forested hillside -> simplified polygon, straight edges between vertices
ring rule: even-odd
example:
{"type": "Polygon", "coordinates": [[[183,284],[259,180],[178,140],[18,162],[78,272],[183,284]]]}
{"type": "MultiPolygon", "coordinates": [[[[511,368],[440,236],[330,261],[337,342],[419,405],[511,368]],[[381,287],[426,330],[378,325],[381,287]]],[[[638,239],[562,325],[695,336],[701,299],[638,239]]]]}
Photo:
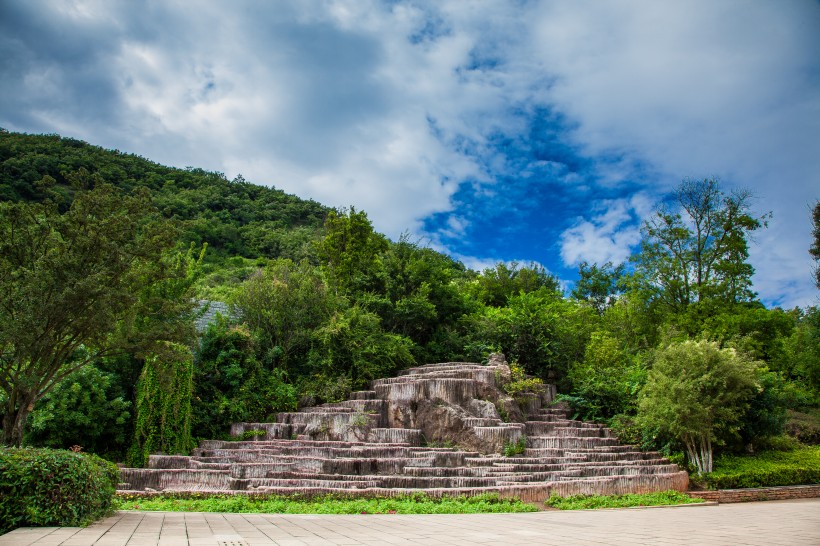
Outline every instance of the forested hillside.
{"type": "Polygon", "coordinates": [[[569,295],[560,290],[560,281],[536,265],[502,264],[479,273],[408,238],[392,242],[374,230],[365,212],[334,209],[240,180],[196,169],[174,169],[58,136],[34,136],[0,132],[0,374],[5,432],[22,420],[30,444],[85,448],[121,460],[142,460],[149,450],[184,451],[193,437],[224,437],[231,422],[269,420],[275,412],[340,398],[416,362],[483,361],[495,350],[512,362],[516,381],[508,386],[511,395],[526,389],[528,382],[550,381],[581,417],[608,422],[625,440],[687,455],[694,464],[715,449],[726,452],[761,449],[781,441],[785,432],[805,442],[819,442],[820,314],[816,309],[767,309],[755,296],[747,244],[755,231],[765,229],[765,216],[752,210],[745,193],[726,194],[714,180],[684,181],[675,196],[675,208],[661,209],[644,226],[641,247],[627,264],[581,264],[580,278],[569,295]],[[133,228],[137,240],[117,242],[162,256],[150,263],[130,264],[120,273],[110,256],[89,251],[110,242],[106,232],[93,229],[103,218],[118,218],[126,205],[139,212],[133,228]],[[190,327],[197,313],[194,300],[217,299],[231,305],[231,315],[198,335],[190,327]],[[90,305],[109,320],[82,334],[58,311],[90,305]],[[53,327],[24,344],[24,334],[66,323],[64,334],[76,342],[47,368],[43,338],[53,339],[52,348],[64,343],[53,327]],[[158,408],[191,418],[180,429],[155,439],[158,408]],[[170,391],[162,370],[174,369],[174,378],[190,376],[190,388],[176,386],[170,391]],[[173,234],[165,247],[140,233],[173,234]],[[45,377],[34,389],[22,377],[45,377]],[[98,271],[96,285],[83,271],[98,271]]]}

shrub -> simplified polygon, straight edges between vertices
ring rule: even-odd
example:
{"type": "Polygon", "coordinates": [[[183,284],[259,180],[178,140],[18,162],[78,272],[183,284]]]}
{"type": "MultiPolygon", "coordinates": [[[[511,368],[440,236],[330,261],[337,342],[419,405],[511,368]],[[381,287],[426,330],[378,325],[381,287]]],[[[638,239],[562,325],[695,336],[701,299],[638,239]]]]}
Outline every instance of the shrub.
{"type": "Polygon", "coordinates": [[[565,510],[582,510],[608,508],[622,508],[644,506],[657,506],[702,503],[703,499],[689,497],[687,494],[672,490],[667,491],[639,494],[630,494],[606,496],[596,495],[577,495],[566,497],[552,496],[544,503],[550,507],[565,510]]]}
{"type": "Polygon", "coordinates": [[[701,485],[711,489],[725,489],[782,486],[820,483],[820,447],[815,446],[786,452],[780,451],[763,452],[753,456],[739,456],[725,455],[718,458],[715,463],[716,471],[703,475],[699,480],[701,485]]]}
{"type": "Polygon", "coordinates": [[[504,444],[503,451],[505,457],[512,457],[524,454],[526,449],[526,437],[522,436],[515,442],[507,442],[504,444]]]}
{"type": "Polygon", "coordinates": [[[96,519],[107,515],[111,510],[116,485],[119,480],[119,471],[115,465],[94,455],[61,450],[25,448],[0,448],[0,534],[21,526],[72,526],[85,525],[96,519]]]}

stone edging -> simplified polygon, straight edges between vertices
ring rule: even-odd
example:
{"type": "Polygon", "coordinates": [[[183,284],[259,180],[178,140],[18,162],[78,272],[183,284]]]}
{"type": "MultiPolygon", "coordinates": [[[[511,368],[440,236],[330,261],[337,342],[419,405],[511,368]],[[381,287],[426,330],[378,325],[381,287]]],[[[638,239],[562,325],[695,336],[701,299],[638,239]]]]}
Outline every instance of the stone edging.
{"type": "Polygon", "coordinates": [[[691,497],[697,497],[709,501],[713,501],[721,503],[729,503],[774,500],[782,500],[820,497],[820,484],[807,485],[787,486],[740,489],[733,489],[694,491],[686,492],[691,497]]]}

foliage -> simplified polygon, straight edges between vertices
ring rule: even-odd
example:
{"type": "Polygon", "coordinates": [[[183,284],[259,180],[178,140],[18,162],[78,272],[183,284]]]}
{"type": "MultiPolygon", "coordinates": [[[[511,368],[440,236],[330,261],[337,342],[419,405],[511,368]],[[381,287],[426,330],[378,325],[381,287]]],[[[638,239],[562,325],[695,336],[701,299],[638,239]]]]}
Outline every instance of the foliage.
{"type": "Polygon", "coordinates": [[[733,349],[720,349],[717,343],[705,341],[673,343],[658,350],[639,403],[638,421],[643,428],[672,436],[684,444],[690,460],[701,473],[712,471],[713,445],[724,441],[736,433],[751,399],[759,388],[755,377],[756,365],[733,349]]]}
{"type": "Polygon", "coordinates": [[[538,508],[515,499],[502,499],[496,494],[487,494],[470,497],[449,497],[435,498],[421,494],[383,498],[348,497],[344,495],[308,498],[296,496],[246,495],[166,494],[152,497],[136,497],[118,496],[115,507],[120,510],[203,512],[312,514],[447,514],[521,512],[535,512],[538,508]]]}
{"type": "Polygon", "coordinates": [[[502,308],[488,307],[468,319],[474,341],[497,347],[512,361],[517,361],[529,374],[554,381],[564,377],[572,361],[581,358],[591,328],[594,323],[590,318],[596,315],[594,311],[573,301],[565,300],[557,293],[543,289],[510,297],[507,306],[502,308]]]}
{"type": "Polygon", "coordinates": [[[106,515],[111,511],[115,488],[119,480],[119,472],[116,466],[94,455],[60,450],[24,448],[0,448],[0,535],[20,526],[80,526],[106,515]]]}
{"type": "Polygon", "coordinates": [[[503,307],[507,305],[509,298],[542,290],[549,292],[559,292],[559,282],[557,278],[549,273],[541,266],[535,263],[522,267],[516,262],[509,264],[498,262],[494,268],[486,268],[481,275],[476,278],[473,285],[468,288],[478,300],[486,305],[494,307],[503,307]]]}
{"type": "Polygon", "coordinates": [[[728,195],[721,191],[718,181],[714,179],[697,180],[685,179],[677,188],[676,198],[678,210],[672,211],[663,208],[644,224],[641,251],[635,258],[639,270],[649,282],[660,289],[658,294],[661,302],[672,310],[681,310],[691,303],[713,298],[727,302],[747,301],[753,298],[751,277],[754,270],[748,263],[748,236],[765,225],[765,218],[755,218],[749,211],[751,195],[743,190],[728,195]]]}
{"type": "Polygon", "coordinates": [[[381,255],[388,247],[387,239],[373,230],[372,224],[363,211],[357,212],[352,206],[349,210],[337,211],[330,211],[325,222],[326,236],[317,243],[317,254],[328,275],[329,283],[336,294],[343,295],[355,295],[373,291],[380,291],[383,285],[381,255]]]}
{"type": "Polygon", "coordinates": [[[697,479],[705,486],[711,489],[725,489],[782,486],[820,483],[820,445],[787,451],[771,451],[758,453],[752,456],[722,455],[716,459],[714,472],[702,475],[697,479]]]}
{"type": "Polygon", "coordinates": [[[806,412],[790,411],[787,414],[787,421],[785,427],[786,432],[791,436],[803,443],[810,445],[820,445],[820,409],[813,408],[806,412]]]}
{"type": "Polygon", "coordinates": [[[523,393],[538,392],[543,386],[543,382],[540,378],[528,377],[521,366],[514,362],[509,365],[511,373],[509,382],[503,384],[502,389],[508,394],[514,397],[523,393]]]}
{"type": "Polygon", "coordinates": [[[256,356],[255,344],[249,331],[245,325],[233,326],[224,318],[210,325],[204,333],[195,359],[194,382],[194,395],[192,401],[192,432],[199,438],[216,438],[225,437],[232,422],[263,422],[272,419],[277,412],[295,410],[297,402],[297,391],[295,386],[287,382],[284,370],[262,366],[256,356]]]}
{"type": "Polygon", "coordinates": [[[241,176],[232,181],[220,173],[194,168],[180,169],[162,166],[135,155],[108,150],[73,139],[52,135],[30,135],[0,131],[0,201],[42,201],[48,194],[36,183],[47,175],[56,181],[52,191],[63,197],[62,211],[69,206],[76,193],[65,174],[84,168],[127,193],[137,188],[148,189],[163,216],[178,221],[182,227],[180,235],[183,246],[208,244],[210,259],[217,263],[230,256],[302,259],[314,257],[313,242],[319,238],[328,209],[314,201],[304,200],[272,187],[247,183],[241,176]]]}
{"type": "Polygon", "coordinates": [[[193,357],[188,347],[168,342],[159,353],[147,359],[137,387],[136,418],[133,444],[128,455],[129,465],[141,467],[146,465],[150,454],[160,452],[170,454],[185,454],[194,446],[191,434],[191,406],[193,367],[193,357]]]}
{"type": "Polygon", "coordinates": [[[40,402],[35,410],[30,414],[25,441],[32,445],[66,449],[79,444],[87,451],[112,457],[122,457],[131,438],[131,404],[115,383],[116,375],[102,371],[94,365],[88,365],[61,381],[40,402]]]}
{"type": "Polygon", "coordinates": [[[262,362],[269,367],[279,367],[289,372],[299,362],[304,360],[313,342],[313,332],[329,319],[336,304],[317,271],[306,261],[295,264],[288,259],[270,261],[266,268],[257,272],[241,286],[233,301],[240,317],[247,323],[257,340],[262,362]]]}
{"type": "Polygon", "coordinates": [[[579,266],[579,279],[576,283],[571,294],[573,298],[589,303],[600,315],[617,301],[617,296],[619,279],[623,277],[625,268],[622,264],[615,267],[610,261],[599,267],[596,263],[591,265],[583,261],[579,266]]]}
{"type": "Polygon", "coordinates": [[[572,386],[571,397],[566,398],[581,418],[592,420],[606,420],[617,414],[635,413],[637,406],[637,395],[645,382],[646,370],[637,359],[632,358],[620,345],[618,341],[605,332],[594,332],[586,348],[583,361],[573,363],[570,368],[568,379],[572,386]]]}
{"type": "Polygon", "coordinates": [[[522,436],[517,441],[513,442],[505,442],[503,449],[503,455],[506,457],[513,457],[524,454],[526,449],[526,437],[522,436]]]}
{"type": "Polygon", "coordinates": [[[329,321],[316,331],[315,344],[309,357],[310,365],[314,371],[327,376],[338,375],[349,376],[353,390],[365,388],[372,380],[393,375],[399,370],[415,364],[410,349],[413,343],[405,337],[385,332],[381,329],[380,318],[375,314],[362,309],[356,305],[335,314],[329,321]]]}
{"type": "Polygon", "coordinates": [[[91,190],[78,191],[70,208],[61,215],[54,200],[41,203],[0,203],[0,388],[5,394],[2,443],[20,445],[25,422],[35,403],[61,380],[85,365],[128,346],[133,350],[139,345],[130,333],[129,323],[125,320],[140,303],[140,294],[154,285],[174,278],[180,273],[163,256],[174,244],[175,232],[170,225],[158,219],[147,194],[123,195],[97,178],[79,172],[72,178],[77,185],[95,185],[91,190]]]}
{"type": "Polygon", "coordinates": [[[703,503],[703,499],[690,497],[686,494],[673,490],[651,493],[604,496],[600,495],[577,495],[566,497],[552,496],[544,503],[550,507],[565,510],[581,510],[615,508],[676,505],[703,503]]]}

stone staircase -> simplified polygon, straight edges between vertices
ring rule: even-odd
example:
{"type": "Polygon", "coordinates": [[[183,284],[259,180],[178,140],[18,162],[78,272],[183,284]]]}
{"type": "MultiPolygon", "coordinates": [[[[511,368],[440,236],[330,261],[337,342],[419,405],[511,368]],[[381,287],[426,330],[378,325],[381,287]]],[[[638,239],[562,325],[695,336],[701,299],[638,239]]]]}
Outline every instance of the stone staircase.
{"type": "Polygon", "coordinates": [[[373,381],[371,390],[352,393],[350,400],[278,414],[276,423],[235,423],[230,431],[236,438],[254,434],[252,441],[203,441],[191,456],[151,455],[148,469],[122,469],[121,490],[151,494],[157,491],[194,491],[316,495],[327,494],[394,496],[423,492],[434,496],[497,493],[504,497],[517,497],[528,502],[543,501],[552,494],[616,494],[674,489],[686,491],[689,476],[658,454],[619,444],[606,427],[570,419],[568,409],[549,406],[556,392],[551,385],[515,400],[499,388],[511,375],[502,356],[489,364],[449,363],[421,366],[405,370],[397,377],[373,381]],[[504,449],[521,452],[513,456],[504,456],[504,449]],[[500,419],[499,408],[508,420],[500,419]]]}

